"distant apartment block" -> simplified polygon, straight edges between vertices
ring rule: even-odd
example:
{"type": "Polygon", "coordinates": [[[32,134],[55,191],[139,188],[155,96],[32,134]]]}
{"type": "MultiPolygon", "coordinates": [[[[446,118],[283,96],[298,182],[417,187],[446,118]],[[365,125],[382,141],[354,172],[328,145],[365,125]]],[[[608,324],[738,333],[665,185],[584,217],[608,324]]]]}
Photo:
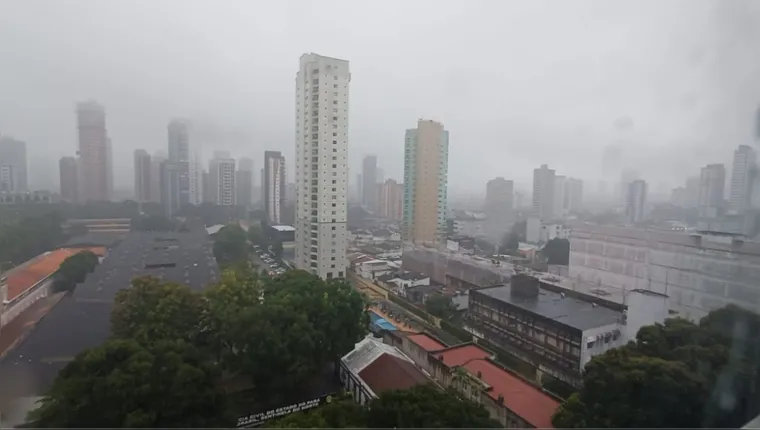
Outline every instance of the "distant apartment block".
{"type": "Polygon", "coordinates": [[[699,215],[702,217],[714,218],[721,214],[724,206],[724,192],[726,181],[726,173],[725,166],[721,164],[710,164],[701,169],[699,192],[699,215]]]}
{"type": "Polygon", "coordinates": [[[442,124],[435,121],[420,119],[416,128],[406,130],[405,140],[403,237],[405,241],[415,243],[442,243],[446,236],[449,132],[445,130],[442,124]]]}
{"type": "Polygon", "coordinates": [[[631,224],[635,224],[644,221],[646,213],[646,208],[648,187],[646,182],[642,180],[636,180],[628,184],[628,188],[625,209],[626,221],[631,224]]]}
{"type": "Polygon", "coordinates": [[[62,157],[59,162],[60,192],[62,200],[68,202],[78,202],[78,163],[76,158],[72,157],[62,157]]]}
{"type": "Polygon", "coordinates": [[[16,193],[20,193],[29,191],[28,186],[26,143],[15,139],[9,136],[2,136],[0,139],[0,191],[16,193]]]}
{"type": "Polygon", "coordinates": [[[253,185],[254,173],[253,160],[245,157],[238,160],[238,169],[236,173],[236,200],[238,205],[245,207],[251,207],[253,200],[253,185]]]}
{"type": "Polygon", "coordinates": [[[750,202],[752,194],[753,172],[756,165],[756,152],[750,147],[746,145],[742,145],[735,150],[733,159],[728,209],[731,214],[743,214],[750,206],[750,202]]]}
{"type": "Polygon", "coordinates": [[[551,169],[545,164],[538,169],[534,169],[533,184],[533,198],[532,202],[533,214],[537,217],[543,220],[547,220],[552,219],[555,215],[554,204],[555,206],[555,189],[556,183],[554,170],[551,169]]]}
{"type": "Polygon", "coordinates": [[[264,160],[264,167],[262,189],[264,205],[264,209],[269,223],[275,225],[282,223],[282,214],[285,201],[286,183],[286,172],[285,159],[279,151],[265,151],[264,160]]]}
{"type": "Polygon", "coordinates": [[[235,160],[230,158],[215,158],[210,161],[209,168],[209,179],[210,183],[209,188],[214,203],[218,205],[229,206],[235,205],[235,160]]]}
{"type": "Polygon", "coordinates": [[[379,190],[378,194],[379,200],[379,209],[378,214],[383,217],[393,220],[401,220],[403,215],[403,200],[404,186],[391,179],[387,179],[383,184],[376,186],[379,190]]]}
{"type": "Polygon", "coordinates": [[[513,181],[499,177],[488,181],[486,188],[486,194],[484,206],[484,210],[487,218],[487,225],[486,229],[489,236],[495,238],[500,238],[510,225],[513,217],[513,206],[514,186],[513,181]]]}
{"type": "Polygon", "coordinates": [[[134,180],[135,198],[137,202],[147,202],[151,201],[151,177],[152,169],[151,158],[147,151],[139,149],[134,152],[134,180]]]}
{"type": "Polygon", "coordinates": [[[177,181],[172,181],[171,185],[179,189],[171,191],[178,196],[180,207],[185,205],[191,202],[191,151],[189,137],[189,125],[187,121],[179,119],[174,119],[167,125],[168,139],[168,161],[174,165],[178,176],[177,181]]]}
{"type": "Polygon", "coordinates": [[[106,119],[104,107],[95,101],[86,101],[77,104],[77,118],[79,149],[79,195],[81,201],[107,201],[111,199],[112,173],[111,143],[106,130],[106,119]]]}

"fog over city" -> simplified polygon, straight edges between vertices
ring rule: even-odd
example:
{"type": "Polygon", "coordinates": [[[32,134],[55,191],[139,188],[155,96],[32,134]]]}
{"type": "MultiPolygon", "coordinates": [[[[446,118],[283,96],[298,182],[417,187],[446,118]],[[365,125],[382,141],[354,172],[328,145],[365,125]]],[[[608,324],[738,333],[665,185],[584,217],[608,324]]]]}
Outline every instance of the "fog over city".
{"type": "Polygon", "coordinates": [[[349,167],[359,173],[362,157],[375,153],[386,177],[403,180],[403,130],[414,127],[419,117],[441,121],[450,133],[449,192],[483,194],[485,181],[500,175],[515,180],[517,188],[529,188],[534,168],[545,163],[559,173],[594,181],[607,174],[617,179],[623,167],[635,168],[649,183],[676,186],[708,162],[730,162],[734,147],[752,142],[753,121],[760,98],[760,26],[760,3],[751,1],[460,1],[424,0],[372,3],[349,1],[76,1],[4,1],[0,14],[0,133],[28,142],[31,187],[57,189],[57,159],[76,152],[75,102],[94,98],[106,108],[108,133],[113,142],[115,188],[133,187],[132,151],[142,147],[150,152],[166,149],[166,124],[174,116],[192,120],[194,141],[201,144],[207,160],[214,149],[229,150],[234,157],[252,157],[260,167],[264,150],[280,150],[288,160],[294,159],[294,79],[301,53],[314,52],[351,61],[349,167]],[[611,164],[602,168],[606,153],[611,164]]]}

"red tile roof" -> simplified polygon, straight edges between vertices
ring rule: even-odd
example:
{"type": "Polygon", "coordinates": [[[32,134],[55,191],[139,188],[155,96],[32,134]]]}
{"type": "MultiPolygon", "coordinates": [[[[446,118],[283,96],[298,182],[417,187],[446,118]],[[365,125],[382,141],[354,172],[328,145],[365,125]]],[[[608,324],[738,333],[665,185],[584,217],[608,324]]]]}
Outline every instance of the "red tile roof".
{"type": "Polygon", "coordinates": [[[442,344],[435,339],[428,335],[424,333],[419,333],[415,334],[408,335],[408,339],[414,343],[421,347],[428,352],[433,351],[440,350],[446,348],[446,346],[442,344]]]}
{"type": "Polygon", "coordinates": [[[372,390],[377,395],[385,391],[401,389],[407,389],[417,385],[431,382],[415,365],[407,361],[389,354],[383,354],[359,372],[359,376],[372,390]]]}
{"type": "Polygon", "coordinates": [[[489,358],[493,356],[493,354],[473,344],[464,344],[455,346],[433,353],[434,357],[442,361],[449,368],[462,365],[472,360],[489,358]]]}
{"type": "Polygon", "coordinates": [[[61,263],[67,258],[79,252],[89,250],[97,255],[101,256],[105,254],[105,248],[101,247],[93,247],[91,248],[62,248],[40,255],[7,273],[7,300],[11,301],[53,274],[59,269],[61,263]]]}
{"type": "Polygon", "coordinates": [[[551,417],[559,406],[559,402],[539,389],[524,381],[518,377],[501,368],[489,360],[477,359],[466,363],[463,367],[476,377],[480,371],[480,379],[492,387],[487,393],[492,398],[498,402],[498,397],[503,396],[505,407],[512,411],[534,427],[539,428],[552,428],[551,417]]]}

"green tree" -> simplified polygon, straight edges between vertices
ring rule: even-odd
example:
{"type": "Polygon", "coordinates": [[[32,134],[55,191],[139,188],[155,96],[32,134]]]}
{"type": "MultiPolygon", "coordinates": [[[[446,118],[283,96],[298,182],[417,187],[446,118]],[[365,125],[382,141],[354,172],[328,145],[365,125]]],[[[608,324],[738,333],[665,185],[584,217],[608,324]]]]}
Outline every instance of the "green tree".
{"type": "Polygon", "coordinates": [[[377,428],[499,428],[503,427],[496,421],[491,419],[487,410],[481,406],[467,399],[460,398],[457,392],[452,390],[440,391],[430,384],[412,387],[411,389],[385,392],[372,402],[367,412],[367,419],[368,427],[377,428]]]}
{"type": "Polygon", "coordinates": [[[426,300],[425,305],[427,312],[435,316],[444,320],[451,320],[457,313],[457,309],[452,300],[451,297],[440,295],[434,295],[426,300]]]}
{"type": "Polygon", "coordinates": [[[555,265],[569,265],[570,244],[568,239],[554,238],[547,242],[541,251],[541,253],[546,259],[548,264],[555,265]]]}
{"type": "MultiPolygon", "coordinates": [[[[364,303],[360,295],[343,281],[325,281],[311,274],[301,271],[291,271],[274,279],[263,279],[263,290],[246,287],[247,291],[225,293],[233,298],[240,293],[249,304],[218,315],[218,326],[225,328],[223,338],[226,345],[224,364],[228,370],[249,376],[261,398],[273,405],[295,400],[294,396],[298,396],[298,388],[326,365],[348,352],[365,335],[368,324],[364,303]],[[262,299],[254,303],[261,294],[262,299]]],[[[232,283],[228,288],[241,288],[240,283],[232,283]]]]}
{"type": "Polygon", "coordinates": [[[225,418],[225,401],[215,390],[213,372],[203,361],[201,355],[190,345],[181,340],[160,342],[148,348],[133,340],[111,340],[98,347],[82,352],[58,374],[49,392],[42,400],[39,408],[30,413],[29,420],[34,427],[51,428],[87,428],[91,427],[112,428],[207,427],[230,425],[225,418]]]}
{"type": "Polygon", "coordinates": [[[213,251],[219,265],[224,266],[235,262],[244,261],[248,261],[249,257],[249,248],[245,231],[237,224],[230,224],[225,226],[215,235],[213,251]]]}
{"type": "Polygon", "coordinates": [[[117,293],[111,316],[111,330],[114,337],[124,339],[132,339],[141,344],[150,344],[161,340],[184,339],[193,342],[197,341],[201,328],[200,323],[203,312],[203,301],[201,296],[183,285],[163,281],[154,277],[141,277],[133,280],[131,288],[122,289],[117,293]]]}
{"type": "Polygon", "coordinates": [[[569,398],[556,412],[552,421],[556,428],[589,427],[607,428],[612,427],[627,427],[642,428],[665,427],[675,428],[694,427],[699,421],[700,410],[694,407],[702,404],[704,398],[703,385],[704,381],[692,373],[684,363],[639,355],[626,348],[619,348],[594,359],[585,367],[583,389],[569,398]]]}
{"type": "Polygon", "coordinates": [[[519,236],[515,231],[510,231],[504,235],[501,242],[499,246],[499,253],[504,254],[510,254],[514,253],[518,250],[519,246],[519,236]]]}
{"type": "Polygon", "coordinates": [[[555,414],[553,422],[556,427],[741,427],[760,413],[760,315],[734,306],[728,306],[710,313],[697,324],[683,319],[668,319],[665,323],[644,327],[637,333],[637,339],[624,348],[611,351],[593,359],[585,368],[581,392],[570,397],[555,414]]]}
{"type": "Polygon", "coordinates": [[[73,291],[77,284],[83,282],[88,274],[94,271],[99,262],[99,258],[92,251],[82,251],[66,258],[59,267],[54,276],[54,291],[73,291]]]}

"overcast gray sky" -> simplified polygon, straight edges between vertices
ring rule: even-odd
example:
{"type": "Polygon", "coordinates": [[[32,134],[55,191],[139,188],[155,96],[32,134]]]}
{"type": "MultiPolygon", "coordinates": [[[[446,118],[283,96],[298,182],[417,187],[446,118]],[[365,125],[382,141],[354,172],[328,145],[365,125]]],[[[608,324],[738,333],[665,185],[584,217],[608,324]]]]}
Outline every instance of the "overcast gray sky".
{"type": "Polygon", "coordinates": [[[95,98],[107,107],[109,133],[113,139],[116,187],[132,185],[132,151],[138,147],[153,151],[166,148],[166,123],[174,116],[192,118],[207,155],[215,148],[254,158],[260,168],[264,149],[281,150],[291,160],[294,153],[294,80],[300,54],[310,51],[351,61],[350,162],[353,176],[365,154],[376,154],[386,177],[403,178],[403,134],[420,116],[441,121],[450,132],[450,188],[454,193],[483,192],[487,180],[500,175],[529,186],[533,168],[545,162],[562,174],[595,180],[603,174],[601,163],[605,152],[622,154],[619,168],[633,167],[654,184],[665,181],[673,185],[708,162],[728,162],[735,146],[751,142],[753,117],[760,100],[760,3],[749,0],[598,0],[491,0],[278,1],[188,0],[3,0],[0,4],[0,132],[27,141],[31,160],[31,185],[57,186],[57,159],[76,152],[75,101],[95,98]]]}

